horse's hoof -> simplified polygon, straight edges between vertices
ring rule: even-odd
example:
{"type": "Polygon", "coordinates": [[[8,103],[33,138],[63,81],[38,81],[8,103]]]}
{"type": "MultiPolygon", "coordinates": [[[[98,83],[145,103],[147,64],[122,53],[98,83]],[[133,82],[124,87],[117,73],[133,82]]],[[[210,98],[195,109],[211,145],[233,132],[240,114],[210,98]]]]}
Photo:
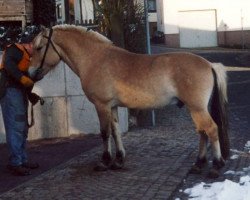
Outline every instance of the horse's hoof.
{"type": "Polygon", "coordinates": [[[191,169],[190,168],[189,173],[194,174],[201,174],[202,170],[200,169],[202,168],[196,165],[193,165],[191,169]]]}
{"type": "Polygon", "coordinates": [[[118,170],[123,168],[124,167],[124,163],[119,163],[115,161],[115,163],[114,161],[110,168],[112,170],[118,170]]]}
{"type": "Polygon", "coordinates": [[[201,174],[202,172],[202,168],[204,168],[206,166],[207,162],[207,161],[206,157],[202,158],[200,158],[198,157],[195,163],[192,167],[189,172],[193,174],[201,174]]]}
{"type": "Polygon", "coordinates": [[[116,154],[116,158],[112,164],[110,169],[115,170],[122,169],[124,167],[125,159],[124,153],[122,151],[118,151],[116,154]]]}
{"type": "Polygon", "coordinates": [[[109,168],[109,166],[104,164],[105,163],[101,162],[99,163],[94,167],[94,171],[107,171],[109,168]]]}
{"type": "Polygon", "coordinates": [[[214,168],[210,169],[210,170],[208,174],[208,178],[210,178],[214,179],[219,177],[219,175],[220,175],[218,170],[214,168]]]}
{"type": "Polygon", "coordinates": [[[216,159],[213,160],[213,168],[218,169],[220,169],[225,166],[225,162],[223,158],[220,158],[220,160],[216,159]]]}
{"type": "Polygon", "coordinates": [[[103,152],[101,161],[94,167],[95,172],[96,171],[107,171],[110,167],[112,163],[112,161],[111,154],[108,152],[103,152]]]}

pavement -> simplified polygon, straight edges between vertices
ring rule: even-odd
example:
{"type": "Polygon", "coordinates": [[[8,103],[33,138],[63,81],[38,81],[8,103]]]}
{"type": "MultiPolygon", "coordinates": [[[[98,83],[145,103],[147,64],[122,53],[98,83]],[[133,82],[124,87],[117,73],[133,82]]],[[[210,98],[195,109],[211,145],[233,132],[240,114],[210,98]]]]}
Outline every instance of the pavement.
{"type": "MultiPolygon", "coordinates": [[[[57,152],[48,159],[53,160],[60,155],[63,157],[64,153],[69,156],[63,159],[49,169],[43,171],[44,165],[41,168],[42,172],[23,182],[5,191],[0,194],[0,199],[28,199],[37,200],[58,199],[62,200],[85,199],[146,199],[167,199],[172,200],[179,199],[183,200],[188,199],[187,195],[182,190],[193,186],[198,183],[215,181],[207,178],[207,169],[200,175],[189,174],[189,170],[196,158],[198,151],[198,136],[186,108],[179,108],[175,106],[168,106],[156,111],[156,127],[147,126],[134,128],[122,136],[127,154],[125,169],[114,171],[97,172],[93,171],[93,167],[100,158],[102,151],[102,147],[98,138],[93,137],[96,141],[88,148],[76,152],[70,156],[65,149],[80,149],[88,144],[90,139],[86,137],[76,140],[65,139],[63,143],[58,142],[50,145],[57,147],[57,152]]],[[[228,90],[229,96],[229,119],[231,146],[231,155],[238,154],[238,159],[230,159],[226,161],[226,165],[221,171],[221,175],[216,181],[221,181],[228,179],[235,181],[239,180],[239,174],[229,175],[224,174],[227,170],[239,171],[250,166],[250,154],[248,149],[244,148],[246,142],[250,140],[250,89],[250,70],[236,70],[228,72],[229,80],[228,90]]],[[[230,59],[234,62],[232,66],[250,67],[250,63],[239,61],[239,57],[249,58],[249,52],[238,52],[232,51],[230,59]]],[[[34,145],[29,150],[33,152],[40,148],[40,153],[48,149],[48,145],[38,142],[38,146],[34,145]]],[[[39,160],[49,152],[53,151],[53,148],[48,151],[40,154],[39,160]]],[[[220,53],[222,58],[220,62],[225,62],[222,52],[220,53]]],[[[1,175],[1,181],[8,183],[9,179],[3,180],[1,175]]],[[[215,49],[212,53],[217,55],[215,49]]],[[[229,52],[225,52],[227,58],[229,52]]],[[[164,51],[171,51],[168,48],[164,51]]],[[[35,153],[32,158],[36,158],[35,153]]]]}

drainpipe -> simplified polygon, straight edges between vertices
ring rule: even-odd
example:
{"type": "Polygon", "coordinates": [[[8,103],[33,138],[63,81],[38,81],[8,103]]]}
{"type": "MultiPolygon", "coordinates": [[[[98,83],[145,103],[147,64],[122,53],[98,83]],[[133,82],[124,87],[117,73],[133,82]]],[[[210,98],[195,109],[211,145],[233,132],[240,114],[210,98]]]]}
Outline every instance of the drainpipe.
{"type": "Polygon", "coordinates": [[[83,20],[82,9],[82,0],[79,0],[80,12],[80,24],[83,24],[83,20]]]}
{"type": "Polygon", "coordinates": [[[148,15],[148,1],[146,0],[144,0],[144,8],[145,12],[144,10],[145,14],[145,21],[146,27],[145,25],[146,30],[147,46],[147,53],[150,54],[151,54],[150,38],[149,28],[148,15]]]}

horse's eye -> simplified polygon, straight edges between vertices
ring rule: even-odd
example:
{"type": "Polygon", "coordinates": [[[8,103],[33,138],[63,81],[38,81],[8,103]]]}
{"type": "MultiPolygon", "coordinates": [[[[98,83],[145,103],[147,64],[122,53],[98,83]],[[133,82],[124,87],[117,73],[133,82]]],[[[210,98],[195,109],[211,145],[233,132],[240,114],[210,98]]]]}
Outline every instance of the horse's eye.
{"type": "Polygon", "coordinates": [[[41,47],[36,48],[37,51],[39,51],[43,48],[41,47]]]}

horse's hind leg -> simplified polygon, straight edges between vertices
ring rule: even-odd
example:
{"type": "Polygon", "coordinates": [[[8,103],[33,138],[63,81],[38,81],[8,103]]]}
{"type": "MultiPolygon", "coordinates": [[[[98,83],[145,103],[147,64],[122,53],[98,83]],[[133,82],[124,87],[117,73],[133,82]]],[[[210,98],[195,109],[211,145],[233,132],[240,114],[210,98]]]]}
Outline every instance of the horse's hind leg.
{"type": "Polygon", "coordinates": [[[97,104],[95,106],[97,111],[100,123],[100,127],[101,135],[103,140],[104,150],[102,156],[101,161],[95,168],[96,171],[104,171],[108,169],[111,165],[112,164],[111,149],[111,137],[110,139],[111,131],[111,123],[112,117],[111,110],[112,109],[107,106],[102,104],[101,105],[97,104]]]}
{"type": "Polygon", "coordinates": [[[113,169],[120,169],[124,166],[125,158],[125,150],[122,142],[118,119],[118,108],[116,107],[112,109],[112,135],[114,139],[116,147],[116,157],[111,167],[113,169]]]}
{"type": "Polygon", "coordinates": [[[207,160],[206,156],[207,152],[207,146],[208,138],[205,132],[203,131],[198,133],[201,135],[200,136],[199,151],[199,153],[197,159],[195,163],[192,167],[190,171],[191,173],[195,174],[199,174],[201,173],[201,169],[207,164],[207,160]]]}
{"type": "MultiPolygon", "coordinates": [[[[218,132],[218,128],[217,126],[210,115],[207,110],[202,110],[196,111],[190,110],[191,114],[191,115],[196,126],[198,132],[202,132],[206,134],[211,142],[214,160],[213,161],[213,168],[209,171],[209,176],[214,178],[219,176],[219,172],[218,170],[225,165],[224,159],[222,158],[221,153],[219,141],[218,132]]],[[[203,160],[203,162],[206,158],[204,152],[205,147],[200,147],[199,158],[198,160],[203,160]]],[[[205,139],[202,135],[201,139],[201,143],[204,143],[205,139]]]]}

